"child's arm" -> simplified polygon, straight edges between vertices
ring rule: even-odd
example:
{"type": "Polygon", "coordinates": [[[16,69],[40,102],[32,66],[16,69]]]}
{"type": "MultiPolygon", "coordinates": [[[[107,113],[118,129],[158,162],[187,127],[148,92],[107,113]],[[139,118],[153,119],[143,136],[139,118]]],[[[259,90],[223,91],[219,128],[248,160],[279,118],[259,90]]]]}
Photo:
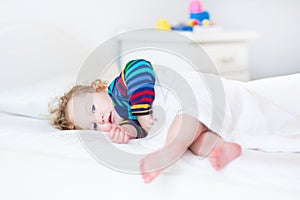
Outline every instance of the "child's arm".
{"type": "MultiPolygon", "coordinates": [[[[138,60],[133,60],[128,63],[124,69],[123,74],[124,72],[124,80],[128,89],[127,94],[129,98],[129,102],[131,109],[132,115],[136,116],[139,123],[146,133],[148,133],[150,128],[153,124],[153,120],[151,115],[152,109],[152,104],[155,98],[155,92],[154,85],[155,87],[156,77],[153,68],[150,62],[142,59],[136,59],[138,60]]],[[[144,138],[147,134],[143,134],[144,138]]]]}
{"type": "Polygon", "coordinates": [[[154,122],[153,117],[152,119],[152,115],[148,114],[149,115],[141,115],[137,117],[140,124],[143,129],[148,133],[149,133],[149,131],[154,122]]]}

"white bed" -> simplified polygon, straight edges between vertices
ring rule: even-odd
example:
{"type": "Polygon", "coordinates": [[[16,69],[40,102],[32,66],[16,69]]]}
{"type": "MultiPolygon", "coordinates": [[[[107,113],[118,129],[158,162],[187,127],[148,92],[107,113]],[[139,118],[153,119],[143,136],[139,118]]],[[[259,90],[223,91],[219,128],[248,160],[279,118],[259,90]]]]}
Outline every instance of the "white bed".
{"type": "Polygon", "coordinates": [[[269,153],[261,151],[244,150],[242,156],[233,162],[220,172],[213,170],[207,159],[202,160],[188,152],[171,167],[164,171],[162,175],[149,185],[144,184],[140,176],[136,175],[117,172],[100,164],[90,156],[81,144],[78,136],[75,131],[58,131],[51,127],[46,120],[35,119],[1,113],[0,118],[1,123],[0,134],[0,171],[1,177],[0,186],[2,190],[0,199],[81,199],[85,198],[92,199],[97,199],[104,196],[109,199],[123,198],[127,199],[131,198],[160,199],[171,198],[180,199],[186,197],[194,197],[214,199],[225,197],[236,199],[298,199],[300,194],[299,190],[300,180],[300,153],[269,153]]]}
{"type": "MultiPolygon", "coordinates": [[[[51,96],[61,94],[75,78],[71,75],[68,80],[64,77],[52,77],[48,76],[44,81],[38,80],[23,87],[25,78],[16,84],[13,89],[7,90],[3,86],[0,95],[0,178],[0,199],[74,199],[142,199],[172,199],[195,198],[219,199],[223,198],[234,199],[300,199],[300,153],[267,152],[244,149],[241,157],[235,160],[222,171],[215,171],[210,165],[207,159],[202,159],[188,152],[172,166],[168,168],[153,182],[148,185],[144,183],[140,175],[121,173],[106,167],[95,160],[86,150],[81,143],[77,131],[59,131],[50,126],[47,120],[41,119],[47,111],[45,103],[51,96]],[[67,87],[58,87],[63,84],[67,87]]],[[[271,78],[271,79],[252,82],[248,85],[264,93],[270,91],[269,95],[275,94],[272,81],[279,78],[271,78]]],[[[83,47],[81,51],[72,52],[78,63],[87,55],[86,51],[83,47]]],[[[68,67],[74,64],[74,60],[70,59],[64,63],[68,67]]],[[[291,77],[300,79],[300,74],[283,77],[285,80],[291,77]]],[[[66,49],[73,49],[74,45],[69,45],[66,49]]],[[[18,63],[14,65],[17,69],[22,63],[18,63]]],[[[28,63],[28,70],[32,69],[28,63]]]]}

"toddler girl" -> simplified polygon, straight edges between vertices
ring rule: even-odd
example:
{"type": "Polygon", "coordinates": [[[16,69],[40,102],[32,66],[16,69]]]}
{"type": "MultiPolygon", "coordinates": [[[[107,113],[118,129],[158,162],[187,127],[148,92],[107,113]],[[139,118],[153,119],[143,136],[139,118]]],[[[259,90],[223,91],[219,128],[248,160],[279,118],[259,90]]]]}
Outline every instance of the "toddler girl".
{"type": "MultiPolygon", "coordinates": [[[[62,130],[71,129],[82,129],[102,131],[107,132],[111,141],[118,143],[127,143],[131,139],[141,138],[146,137],[155,120],[152,117],[152,104],[155,99],[155,88],[156,76],[153,70],[151,63],[142,59],[129,61],[118,77],[116,77],[109,86],[107,82],[99,80],[94,81],[91,86],[75,86],[63,96],[59,100],[57,107],[50,112],[55,115],[53,122],[54,126],[62,130]]],[[[211,131],[202,123],[198,119],[186,114],[178,114],[174,119],[169,129],[166,143],[163,148],[146,156],[141,162],[140,168],[142,175],[146,183],[151,182],[159,173],[162,164],[171,162],[181,155],[188,149],[197,155],[204,156],[208,156],[213,167],[217,170],[224,168],[228,163],[239,156],[241,152],[240,146],[234,143],[226,142],[216,134],[211,131]],[[185,119],[190,123],[185,127],[181,127],[181,121],[185,119]],[[158,169],[153,172],[148,172],[152,169],[158,169]]]]}

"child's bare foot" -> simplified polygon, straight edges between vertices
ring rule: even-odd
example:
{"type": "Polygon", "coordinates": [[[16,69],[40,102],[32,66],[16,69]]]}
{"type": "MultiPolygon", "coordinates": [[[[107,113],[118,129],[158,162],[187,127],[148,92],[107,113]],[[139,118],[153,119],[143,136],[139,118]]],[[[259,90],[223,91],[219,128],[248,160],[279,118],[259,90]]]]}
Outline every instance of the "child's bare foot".
{"type": "Polygon", "coordinates": [[[161,170],[159,170],[152,172],[147,172],[146,168],[145,166],[147,161],[147,157],[145,157],[145,158],[141,160],[140,167],[140,171],[143,179],[146,184],[150,183],[153,180],[160,174],[161,170]]]}
{"type": "Polygon", "coordinates": [[[227,164],[236,158],[240,156],[241,152],[241,146],[235,143],[226,142],[222,141],[222,142],[217,143],[215,147],[213,149],[208,156],[209,159],[212,165],[216,170],[220,170],[224,168],[227,164]]]}
{"type": "Polygon", "coordinates": [[[153,181],[161,172],[163,169],[167,167],[173,163],[179,158],[182,156],[182,155],[186,150],[182,144],[173,142],[174,143],[169,144],[158,150],[145,156],[140,162],[140,170],[142,177],[145,182],[145,183],[149,183],[153,181]]]}

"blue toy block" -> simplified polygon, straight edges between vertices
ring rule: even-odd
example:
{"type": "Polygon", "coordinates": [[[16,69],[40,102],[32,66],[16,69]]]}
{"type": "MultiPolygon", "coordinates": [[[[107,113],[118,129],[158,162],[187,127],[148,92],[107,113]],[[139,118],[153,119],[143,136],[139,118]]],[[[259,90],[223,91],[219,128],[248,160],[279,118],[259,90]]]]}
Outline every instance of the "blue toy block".
{"type": "Polygon", "coordinates": [[[204,11],[200,13],[190,13],[190,17],[191,19],[195,19],[201,22],[205,19],[210,20],[210,16],[208,12],[206,11],[204,11]]]}
{"type": "Polygon", "coordinates": [[[171,30],[178,31],[193,31],[193,27],[191,26],[180,25],[176,26],[172,26],[171,29],[171,30]]]}

